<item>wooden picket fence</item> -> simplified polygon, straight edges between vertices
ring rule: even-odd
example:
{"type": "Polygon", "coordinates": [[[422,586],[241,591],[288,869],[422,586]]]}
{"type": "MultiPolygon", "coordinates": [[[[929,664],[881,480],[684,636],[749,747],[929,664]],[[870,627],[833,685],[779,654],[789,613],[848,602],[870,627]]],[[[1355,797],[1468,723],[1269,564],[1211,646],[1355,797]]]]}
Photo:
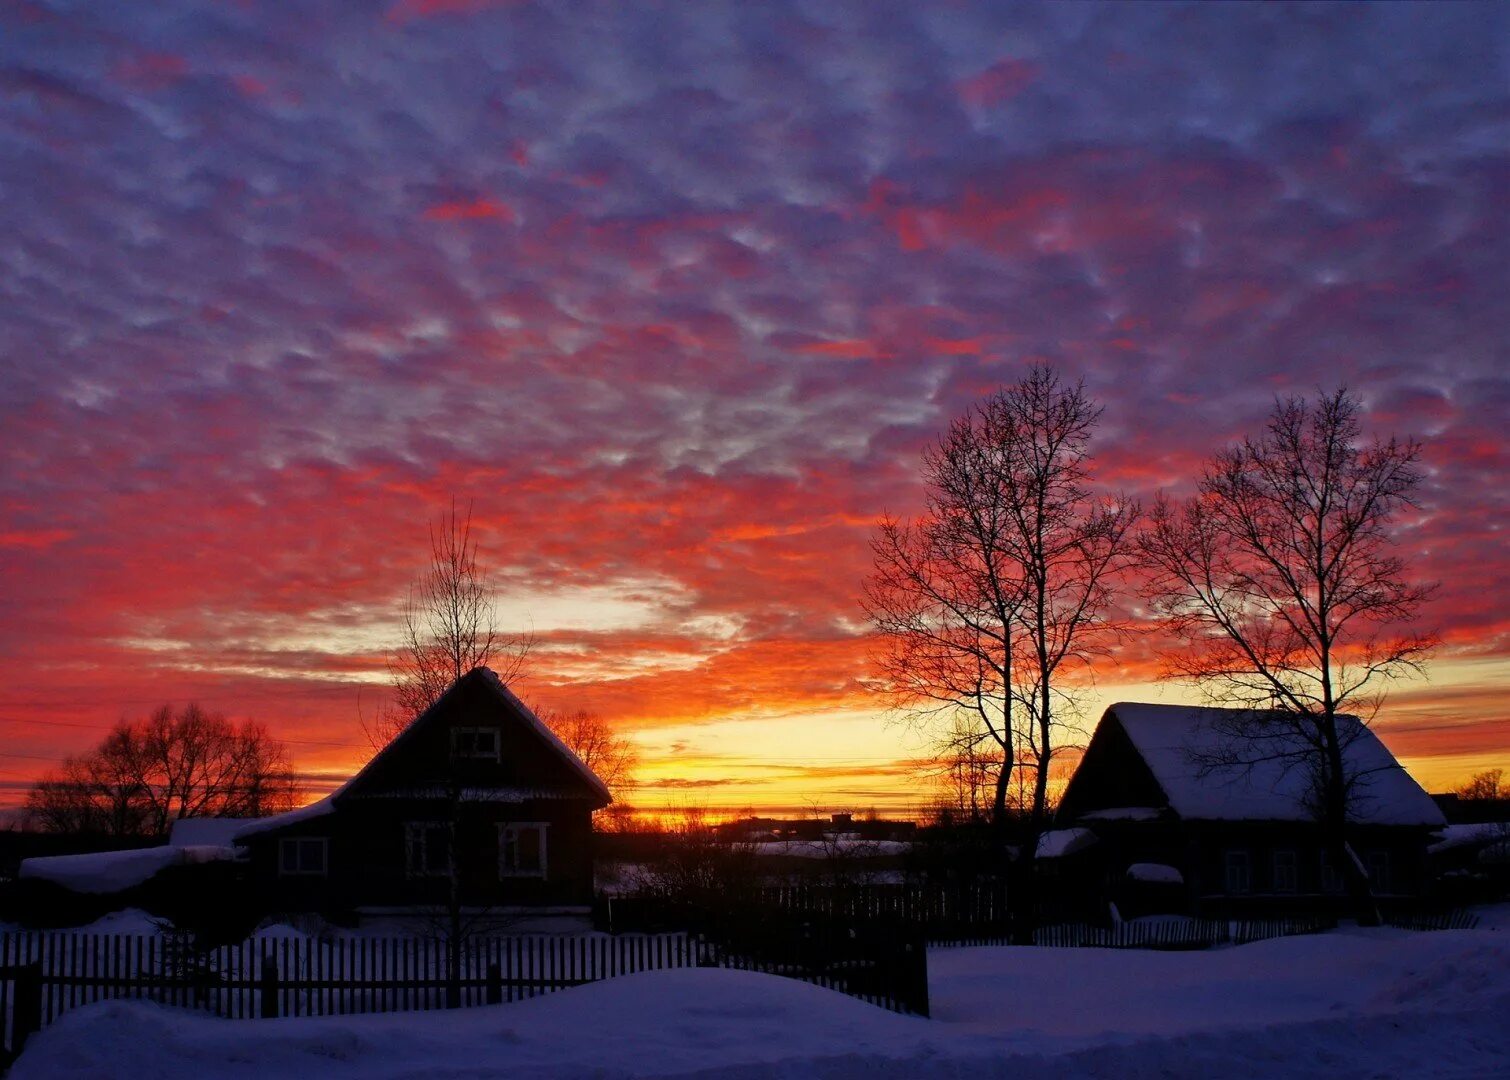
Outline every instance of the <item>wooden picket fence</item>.
{"type": "Polygon", "coordinates": [[[252,939],[220,947],[195,948],[185,936],[45,931],[0,933],[0,1070],[20,1051],[27,1038],[72,1008],[108,999],[148,1000],[234,1019],[317,1016],[420,1010],[512,1002],[595,981],[643,971],[709,966],[767,972],[827,987],[893,1011],[928,1014],[926,955],[923,940],[841,932],[823,924],[796,928],[762,926],[759,932],[719,933],[670,932],[615,935],[524,935],[477,939],[461,952],[458,979],[449,978],[445,943],[421,938],[367,937],[332,940],[286,937],[252,939]]]}
{"type": "Polygon", "coordinates": [[[636,972],[698,966],[704,949],[686,933],[611,936],[525,935],[475,940],[462,952],[459,981],[448,980],[446,950],[443,942],[414,938],[353,938],[349,939],[265,938],[199,950],[178,936],[53,931],[0,933],[0,1065],[19,1051],[27,1037],[70,1009],[100,1000],[130,998],[195,1009],[226,1018],[335,1015],[445,1008],[453,985],[463,1006],[511,1002],[590,982],[636,972]]]}
{"type": "MultiPolygon", "coordinates": [[[[861,921],[889,920],[920,928],[930,946],[984,946],[1012,944],[1012,937],[1004,883],[990,880],[963,884],[785,885],[757,889],[751,900],[779,910],[861,921]]],[[[1336,920],[1322,916],[1301,916],[1265,919],[1179,919],[1126,923],[1108,927],[1079,923],[1050,923],[1040,911],[1041,925],[1034,931],[1035,946],[1171,949],[1200,949],[1225,944],[1241,944],[1273,937],[1312,933],[1335,927],[1336,920]]]]}

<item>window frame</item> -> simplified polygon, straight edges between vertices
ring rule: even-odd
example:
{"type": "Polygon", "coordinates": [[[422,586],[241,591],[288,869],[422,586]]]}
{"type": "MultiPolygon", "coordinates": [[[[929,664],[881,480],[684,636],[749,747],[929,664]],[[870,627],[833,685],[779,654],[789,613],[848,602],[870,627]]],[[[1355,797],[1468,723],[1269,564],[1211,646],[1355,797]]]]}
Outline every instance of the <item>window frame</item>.
{"type": "Polygon", "coordinates": [[[1272,850],[1270,859],[1271,881],[1271,891],[1276,894],[1293,895],[1299,893],[1299,861],[1297,852],[1289,847],[1272,850]],[[1281,860],[1288,860],[1288,883],[1282,882],[1281,871],[1281,860]]]}
{"type": "Polygon", "coordinates": [[[501,821],[496,823],[498,850],[497,866],[499,879],[530,878],[547,878],[549,869],[548,850],[548,834],[550,823],[542,821],[501,821]],[[520,869],[516,866],[507,866],[504,861],[507,852],[506,833],[517,832],[528,829],[535,831],[538,835],[539,869],[520,869]]]}
{"type": "Polygon", "coordinates": [[[1251,853],[1248,849],[1233,848],[1224,850],[1224,887],[1227,895],[1238,896],[1252,895],[1253,890],[1253,861],[1251,853]],[[1241,888],[1234,887],[1234,873],[1240,866],[1242,878],[1241,888]]]}
{"type": "Polygon", "coordinates": [[[278,876],[283,877],[324,877],[329,875],[329,838],[321,836],[313,837],[295,836],[280,838],[278,848],[278,876]],[[319,870],[302,869],[302,861],[297,852],[306,845],[318,845],[320,851],[319,870]],[[291,851],[296,852],[294,860],[295,869],[289,869],[287,855],[291,851]]]}
{"type": "Polygon", "coordinates": [[[1335,864],[1331,851],[1327,847],[1323,847],[1319,850],[1320,886],[1322,893],[1329,895],[1340,895],[1345,891],[1346,881],[1340,866],[1335,864]]]}
{"type": "Polygon", "coordinates": [[[454,839],[450,823],[442,821],[404,821],[404,840],[405,876],[410,879],[445,878],[450,876],[454,868],[454,839]],[[430,869],[427,834],[433,830],[443,830],[446,835],[446,854],[445,867],[438,869],[430,869]]]}
{"type": "Polygon", "coordinates": [[[496,726],[474,726],[454,727],[450,729],[451,751],[454,758],[464,760],[501,761],[501,729],[496,726]],[[483,733],[490,734],[492,741],[492,748],[490,752],[478,752],[475,748],[464,752],[460,746],[462,736],[476,736],[483,733]]]}
{"type": "Polygon", "coordinates": [[[1376,893],[1387,895],[1393,893],[1393,860],[1389,849],[1370,849],[1365,852],[1364,863],[1370,886],[1376,893]]]}

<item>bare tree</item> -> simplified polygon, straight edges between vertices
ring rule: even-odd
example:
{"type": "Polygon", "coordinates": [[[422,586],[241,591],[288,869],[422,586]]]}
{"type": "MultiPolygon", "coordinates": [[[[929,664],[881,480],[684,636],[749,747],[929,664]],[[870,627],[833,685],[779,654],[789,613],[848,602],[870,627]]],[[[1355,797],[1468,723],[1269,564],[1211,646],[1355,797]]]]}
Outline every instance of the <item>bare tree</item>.
{"type": "Polygon", "coordinates": [[[1076,679],[1116,625],[1109,617],[1113,579],[1128,563],[1129,537],[1138,507],[1123,496],[1099,496],[1091,489],[1089,443],[1101,411],[1080,384],[1068,385],[1042,365],[954,421],[946,435],[923,456],[928,511],[911,524],[884,519],[873,542],[876,569],[866,583],[863,607],[883,642],[878,666],[894,699],[916,720],[956,724],[962,714],[999,749],[1001,762],[993,797],[993,819],[1004,834],[1009,790],[1015,775],[1032,785],[1014,874],[1019,933],[1032,929],[1032,866],[1038,836],[1047,824],[1049,770],[1075,711],[1076,679]]]}
{"type": "Polygon", "coordinates": [[[1510,791],[1503,783],[1504,770],[1496,768],[1474,774],[1469,781],[1457,789],[1456,793],[1460,799],[1467,801],[1495,801],[1510,797],[1510,791]]]}
{"type": "Polygon", "coordinates": [[[1165,657],[1170,673],[1199,683],[1215,701],[1238,707],[1225,724],[1229,759],[1202,764],[1228,766],[1276,760],[1305,772],[1325,834],[1363,919],[1378,921],[1366,872],[1348,844],[1348,817],[1358,793],[1359,774],[1347,764],[1347,747],[1376,711],[1389,682],[1418,672],[1436,637],[1410,628],[1432,587],[1413,582],[1393,546],[1390,521],[1411,504],[1422,477],[1418,442],[1362,438],[1359,400],[1340,388],[1311,404],[1301,397],[1276,402],[1264,434],[1219,452],[1204,470],[1197,495],[1179,504],[1161,496],[1139,546],[1149,571],[1148,596],[1187,647],[1165,657]]]}
{"type": "MultiPolygon", "coordinates": [[[[533,635],[501,633],[496,627],[494,589],[479,563],[470,505],[461,515],[453,498],[449,511],[430,527],[430,565],[411,590],[404,611],[404,635],[390,662],[395,699],[393,708],[380,708],[370,723],[363,717],[363,730],[376,753],[444,694],[456,681],[477,667],[490,666],[506,686],[523,677],[533,635]]],[[[453,745],[446,769],[446,826],[447,896],[433,928],[447,948],[447,1006],[459,1005],[462,955],[470,937],[498,922],[488,910],[470,914],[464,909],[462,853],[458,840],[463,813],[462,775],[453,745]]]]}
{"type": "Polygon", "coordinates": [[[36,820],[49,830],[96,832],[117,836],[163,836],[175,820],[191,817],[258,817],[290,809],[297,794],[283,744],[272,738],[264,726],[247,720],[239,725],[190,703],[178,712],[166,704],[141,721],[120,721],[94,751],[66,760],[61,770],[39,782],[28,795],[28,809],[36,820]]]}
{"type": "Polygon", "coordinates": [[[490,665],[507,686],[523,676],[533,641],[532,634],[503,634],[496,628],[494,590],[485,572],[479,567],[470,504],[464,516],[459,514],[454,498],[449,510],[430,530],[430,562],[426,574],[415,584],[406,603],[404,637],[390,664],[401,722],[406,722],[432,705],[451,684],[476,667],[490,665]]]}
{"type": "Polygon", "coordinates": [[[638,754],[633,742],[619,733],[598,713],[582,710],[567,713],[548,709],[535,709],[536,714],[589,769],[614,793],[631,782],[638,763],[638,754]]]}
{"type": "Polygon", "coordinates": [[[448,511],[430,526],[429,564],[424,574],[413,583],[405,603],[403,636],[388,662],[394,690],[392,704],[379,704],[370,718],[359,710],[359,724],[374,754],[381,750],[416,717],[437,700],[453,682],[477,666],[491,666],[507,686],[523,678],[534,642],[532,633],[502,633],[495,625],[495,588],[479,563],[477,545],[473,536],[471,507],[462,516],[454,498],[448,511]]]}

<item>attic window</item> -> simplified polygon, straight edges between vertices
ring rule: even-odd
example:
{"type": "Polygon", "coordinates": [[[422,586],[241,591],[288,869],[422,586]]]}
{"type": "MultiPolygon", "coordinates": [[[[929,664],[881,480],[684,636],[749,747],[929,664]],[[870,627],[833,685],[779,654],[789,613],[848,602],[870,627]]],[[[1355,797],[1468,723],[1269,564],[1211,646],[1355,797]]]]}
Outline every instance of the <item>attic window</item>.
{"type": "Polygon", "coordinates": [[[480,759],[496,761],[500,760],[499,732],[497,728],[486,727],[482,728],[452,728],[452,752],[457,758],[480,759]]]}

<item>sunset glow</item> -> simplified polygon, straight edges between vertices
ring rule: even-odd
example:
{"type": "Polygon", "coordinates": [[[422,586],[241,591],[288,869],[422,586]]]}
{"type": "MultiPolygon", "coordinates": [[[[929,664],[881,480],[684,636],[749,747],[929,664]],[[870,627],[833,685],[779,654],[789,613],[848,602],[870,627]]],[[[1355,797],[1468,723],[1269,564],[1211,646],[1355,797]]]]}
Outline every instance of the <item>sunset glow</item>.
{"type": "MultiPolygon", "coordinates": [[[[504,628],[537,636],[521,696],[540,707],[596,710],[634,736],[644,767],[621,801],[653,809],[917,812],[931,800],[924,741],[874,696],[860,592],[877,518],[920,509],[919,454],[955,414],[1041,360],[1084,382],[1105,409],[1096,446],[1098,482],[1139,496],[1187,492],[1209,453],[1261,425],[1277,395],[1351,386],[1373,431],[1421,439],[1428,476],[1420,507],[1401,518],[1401,554],[1420,577],[1442,583],[1425,616],[1444,639],[1425,680],[1397,685],[1377,722],[1381,738],[1431,792],[1510,762],[1509,354],[1510,162],[1505,6],[817,5],[588,5],[407,0],[393,4],[132,4],[0,5],[0,810],[16,808],[39,773],[95,743],[112,722],[172,700],[261,721],[286,740],[312,795],[328,791],[367,758],[360,720],[382,704],[408,586],[425,565],[428,525],[456,499],[469,506],[504,628]]],[[[1197,689],[1158,681],[1166,637],[1150,626],[1098,663],[1085,726],[1114,700],[1200,701],[1197,689]]]]}

